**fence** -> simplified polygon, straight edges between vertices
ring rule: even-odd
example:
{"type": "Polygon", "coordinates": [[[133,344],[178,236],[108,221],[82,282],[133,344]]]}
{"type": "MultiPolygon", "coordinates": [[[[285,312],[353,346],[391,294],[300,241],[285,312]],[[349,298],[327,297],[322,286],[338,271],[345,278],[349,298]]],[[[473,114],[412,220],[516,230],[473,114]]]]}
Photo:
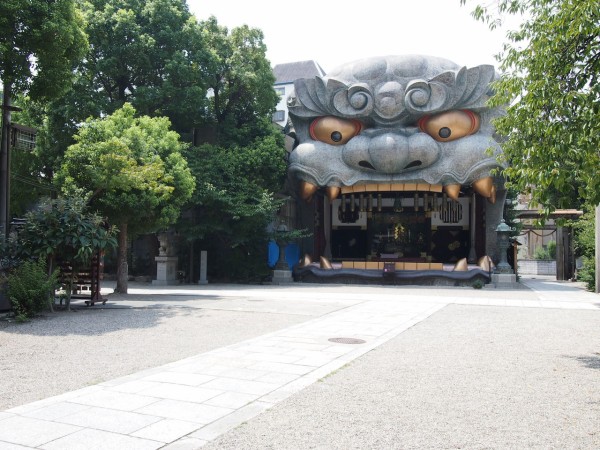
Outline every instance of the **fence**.
{"type": "Polygon", "coordinates": [[[557,274],[556,261],[554,260],[518,260],[518,273],[522,275],[551,275],[555,276],[557,274]]]}

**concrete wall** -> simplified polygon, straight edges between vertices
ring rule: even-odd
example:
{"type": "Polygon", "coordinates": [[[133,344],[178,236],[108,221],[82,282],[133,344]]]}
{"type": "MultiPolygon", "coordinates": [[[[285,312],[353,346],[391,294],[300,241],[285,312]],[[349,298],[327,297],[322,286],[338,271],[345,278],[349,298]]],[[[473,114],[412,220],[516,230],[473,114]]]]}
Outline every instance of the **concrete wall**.
{"type": "Polygon", "coordinates": [[[550,275],[555,276],[557,272],[556,265],[556,261],[552,260],[518,260],[518,273],[521,275],[550,275]]]}

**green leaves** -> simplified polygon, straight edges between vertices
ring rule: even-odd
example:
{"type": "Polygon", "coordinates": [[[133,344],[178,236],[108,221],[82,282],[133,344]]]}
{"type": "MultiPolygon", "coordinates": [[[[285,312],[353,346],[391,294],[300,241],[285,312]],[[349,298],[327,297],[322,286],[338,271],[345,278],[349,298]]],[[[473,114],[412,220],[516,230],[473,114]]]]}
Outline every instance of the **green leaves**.
{"type": "MultiPolygon", "coordinates": [[[[504,73],[494,86],[495,94],[490,103],[496,105],[509,105],[506,115],[494,122],[498,132],[507,137],[502,147],[510,163],[505,173],[518,190],[532,193],[532,200],[548,210],[572,205],[578,197],[594,204],[600,203],[600,183],[597,176],[600,166],[600,88],[597,82],[600,71],[600,9],[596,0],[502,0],[497,3],[499,13],[526,12],[520,29],[510,33],[503,53],[499,56],[500,66],[504,73]]],[[[479,6],[474,13],[475,17],[488,22],[493,27],[495,14],[489,12],[486,6],[479,6]]]]}
{"type": "Polygon", "coordinates": [[[83,57],[87,48],[87,39],[84,31],[82,17],[73,0],[57,0],[50,2],[43,0],[14,0],[0,2],[0,79],[5,86],[11,86],[16,93],[28,93],[33,99],[48,99],[57,97],[70,87],[73,66],[83,57]]]}
{"type": "Polygon", "coordinates": [[[34,209],[25,215],[25,223],[19,231],[17,252],[23,257],[46,258],[50,256],[82,265],[87,264],[94,251],[116,247],[116,228],[107,226],[100,215],[88,211],[85,200],[79,197],[67,197],[51,200],[44,200],[34,209]]]}
{"type": "Polygon", "coordinates": [[[285,151],[280,141],[282,135],[274,130],[273,135],[257,139],[248,146],[225,148],[208,145],[190,148],[186,153],[191,168],[197,180],[197,189],[191,202],[195,206],[199,221],[192,226],[188,225],[190,237],[219,241],[226,247],[249,245],[253,242],[267,239],[266,227],[280,203],[275,197],[273,193],[281,190],[285,174],[286,166],[284,158],[285,151]]]}
{"type": "Polygon", "coordinates": [[[101,103],[94,115],[113,112],[129,101],[142,114],[152,116],[169,116],[178,131],[187,131],[200,122],[203,111],[202,103],[206,103],[206,86],[204,71],[206,50],[196,19],[189,13],[186,3],[180,0],[90,0],[83,3],[83,12],[88,25],[88,31],[91,48],[85,61],[78,70],[82,77],[89,81],[88,89],[103,93],[101,103]]]}
{"type": "Polygon", "coordinates": [[[264,119],[269,119],[279,99],[273,88],[275,80],[269,62],[266,58],[266,49],[261,31],[244,25],[229,31],[224,27],[219,26],[214,17],[200,24],[205,45],[210,49],[205,58],[207,85],[210,89],[208,116],[206,120],[207,124],[215,128],[217,137],[217,144],[222,146],[237,145],[244,145],[252,140],[265,129],[264,119]]]}
{"type": "Polygon", "coordinates": [[[48,276],[46,264],[41,260],[36,261],[25,261],[8,276],[8,295],[11,301],[12,308],[18,321],[24,321],[34,316],[50,306],[54,299],[53,293],[57,285],[57,270],[48,276]]]}
{"type": "Polygon", "coordinates": [[[170,122],[165,118],[136,117],[134,108],[127,103],[121,109],[102,119],[88,120],[76,136],[76,143],[70,147],[65,154],[63,164],[55,179],[65,192],[81,189],[90,196],[90,204],[107,216],[112,223],[128,223],[132,232],[151,231],[167,226],[176,220],[180,208],[190,197],[194,189],[194,179],[180,152],[185,148],[178,135],[170,129],[170,122]]]}

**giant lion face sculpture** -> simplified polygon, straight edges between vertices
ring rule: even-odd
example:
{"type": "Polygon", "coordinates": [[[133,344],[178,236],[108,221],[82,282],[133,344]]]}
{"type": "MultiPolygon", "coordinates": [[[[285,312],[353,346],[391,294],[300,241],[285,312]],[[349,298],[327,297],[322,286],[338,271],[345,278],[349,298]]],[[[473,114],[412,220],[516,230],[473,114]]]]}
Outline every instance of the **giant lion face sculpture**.
{"type": "Polygon", "coordinates": [[[325,188],[329,197],[334,198],[347,187],[388,183],[394,184],[409,183],[429,184],[445,191],[452,198],[457,198],[462,188],[472,186],[475,191],[493,201],[495,194],[494,179],[490,176],[493,169],[499,167],[497,156],[500,150],[490,121],[503,111],[487,108],[486,101],[490,96],[489,85],[496,75],[493,66],[484,65],[468,69],[441,58],[411,55],[370,58],[343,65],[323,77],[296,80],[294,93],[287,101],[298,144],[290,155],[289,173],[301,182],[300,195],[307,200],[320,188],[325,188]]]}

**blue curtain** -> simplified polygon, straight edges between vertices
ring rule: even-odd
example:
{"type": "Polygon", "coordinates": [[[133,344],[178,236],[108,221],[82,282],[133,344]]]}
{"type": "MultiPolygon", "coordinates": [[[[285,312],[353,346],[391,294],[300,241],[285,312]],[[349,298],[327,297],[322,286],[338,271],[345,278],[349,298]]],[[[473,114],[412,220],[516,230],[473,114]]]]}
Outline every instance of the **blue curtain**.
{"type": "MultiPolygon", "coordinates": [[[[295,243],[291,243],[286,246],[285,252],[286,260],[290,269],[299,261],[300,257],[300,251],[299,246],[295,243]]],[[[277,262],[279,255],[279,249],[277,245],[274,241],[269,241],[268,248],[268,266],[273,268],[277,262]]]]}

